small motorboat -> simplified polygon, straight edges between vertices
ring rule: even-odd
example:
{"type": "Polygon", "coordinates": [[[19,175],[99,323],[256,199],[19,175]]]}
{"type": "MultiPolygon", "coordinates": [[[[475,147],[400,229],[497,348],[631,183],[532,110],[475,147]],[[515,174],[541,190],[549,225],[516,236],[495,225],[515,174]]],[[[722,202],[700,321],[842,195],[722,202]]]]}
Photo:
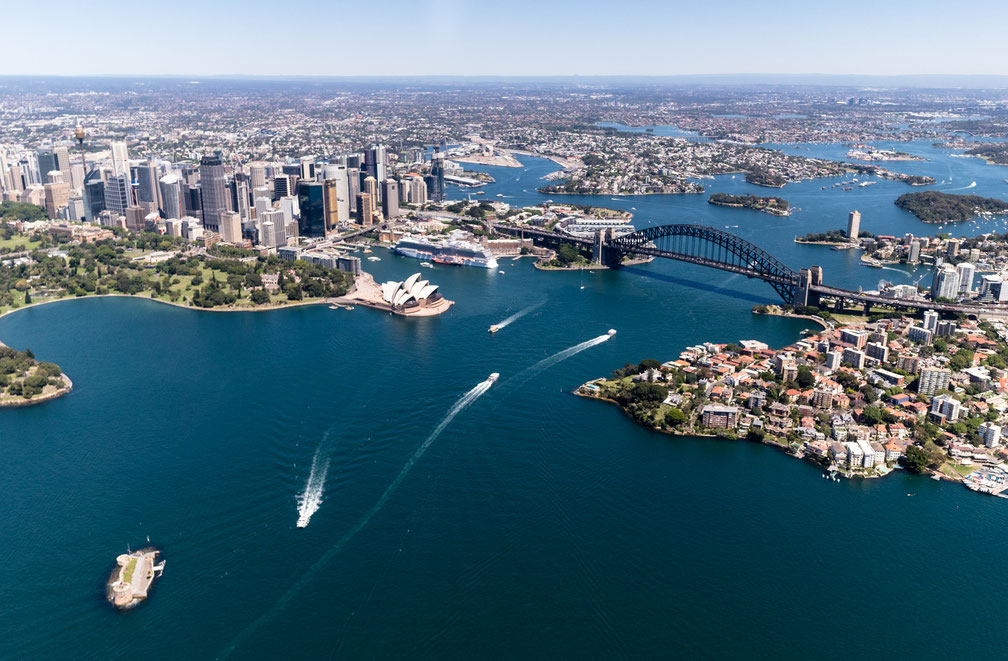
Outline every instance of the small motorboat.
{"type": "Polygon", "coordinates": [[[488,378],[488,379],[491,383],[496,382],[499,378],[499,373],[493,372],[488,378]]]}
{"type": "Polygon", "coordinates": [[[499,325],[495,324],[489,327],[489,332],[491,333],[495,333],[500,329],[499,325]]]}
{"type": "Polygon", "coordinates": [[[610,337],[615,335],[618,332],[614,329],[610,329],[607,331],[607,335],[611,336],[610,337]]]}

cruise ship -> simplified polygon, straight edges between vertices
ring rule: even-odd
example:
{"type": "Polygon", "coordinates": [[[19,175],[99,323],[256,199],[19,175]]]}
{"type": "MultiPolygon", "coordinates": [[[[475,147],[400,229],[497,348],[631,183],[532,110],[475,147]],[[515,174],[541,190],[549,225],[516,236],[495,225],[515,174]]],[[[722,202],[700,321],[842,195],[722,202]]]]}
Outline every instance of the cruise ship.
{"type": "Polygon", "coordinates": [[[435,241],[421,237],[414,237],[408,236],[399,240],[393,249],[396,253],[406,256],[425,260],[440,264],[471,266],[492,269],[497,268],[498,264],[494,256],[486,249],[477,243],[464,241],[435,241]]]}

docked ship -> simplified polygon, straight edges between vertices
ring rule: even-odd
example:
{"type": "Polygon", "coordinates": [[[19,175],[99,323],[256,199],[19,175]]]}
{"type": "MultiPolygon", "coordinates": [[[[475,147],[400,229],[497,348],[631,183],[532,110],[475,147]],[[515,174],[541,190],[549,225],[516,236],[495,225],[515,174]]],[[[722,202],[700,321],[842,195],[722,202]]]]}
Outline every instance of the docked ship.
{"type": "Polygon", "coordinates": [[[477,243],[464,241],[435,241],[420,237],[404,237],[395,244],[394,251],[398,254],[440,264],[479,267],[483,268],[494,269],[498,266],[496,258],[485,248],[477,243]]]}

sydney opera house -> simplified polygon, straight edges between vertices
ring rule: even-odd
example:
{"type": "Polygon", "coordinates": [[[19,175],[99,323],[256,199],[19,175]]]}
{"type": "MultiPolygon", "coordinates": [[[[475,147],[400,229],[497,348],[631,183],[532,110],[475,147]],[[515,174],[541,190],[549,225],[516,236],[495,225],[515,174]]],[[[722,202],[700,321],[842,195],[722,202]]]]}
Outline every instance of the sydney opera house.
{"type": "Polygon", "coordinates": [[[422,315],[439,314],[447,309],[452,303],[443,298],[438,291],[438,286],[429,283],[429,281],[420,279],[421,273],[415,273],[402,282],[390,281],[381,284],[381,294],[383,302],[389,306],[394,311],[401,314],[417,314],[422,315]]]}

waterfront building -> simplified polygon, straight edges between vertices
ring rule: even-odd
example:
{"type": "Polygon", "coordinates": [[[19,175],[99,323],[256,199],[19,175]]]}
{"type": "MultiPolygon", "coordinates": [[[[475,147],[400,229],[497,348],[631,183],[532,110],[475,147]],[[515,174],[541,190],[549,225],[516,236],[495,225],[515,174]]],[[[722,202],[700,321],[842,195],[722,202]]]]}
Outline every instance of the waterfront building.
{"type": "Polygon", "coordinates": [[[342,255],[337,258],[336,266],[339,270],[349,272],[355,276],[362,275],[361,261],[359,257],[350,255],[342,255]]]}
{"type": "Polygon", "coordinates": [[[324,223],[324,229],[326,234],[336,230],[340,222],[346,222],[346,218],[340,219],[340,207],[342,203],[348,214],[348,209],[345,199],[341,200],[340,193],[340,184],[345,184],[345,180],[325,179],[321,184],[322,192],[324,223]]]}
{"type": "Polygon", "coordinates": [[[912,264],[917,264],[920,260],[921,246],[921,242],[918,240],[914,240],[910,242],[909,251],[908,262],[912,264]]]}
{"type": "Polygon", "coordinates": [[[855,241],[859,238],[861,216],[860,212],[857,210],[849,212],[849,216],[847,228],[847,237],[855,241]]]}
{"type": "Polygon", "coordinates": [[[826,360],[825,364],[828,370],[835,370],[840,367],[842,360],[842,353],[838,350],[832,350],[825,355],[826,360]]]}
{"type": "Polygon", "coordinates": [[[262,229],[260,241],[264,246],[280,248],[279,247],[286,246],[285,218],[283,212],[278,210],[270,210],[262,213],[259,217],[262,229]],[[269,233],[267,233],[266,226],[268,222],[271,228],[269,233]]]}
{"type": "Polygon", "coordinates": [[[327,231],[325,219],[325,206],[323,198],[323,184],[314,182],[307,182],[301,181],[298,186],[298,204],[300,211],[298,226],[298,236],[311,237],[324,237],[327,231]]]}
{"type": "Polygon", "coordinates": [[[927,396],[933,396],[940,390],[948,389],[951,377],[951,372],[948,368],[930,367],[923,367],[920,372],[920,376],[918,386],[918,393],[927,396]]]}
{"type": "Polygon", "coordinates": [[[738,423],[739,409],[733,406],[711,405],[707,405],[702,410],[702,423],[704,427],[726,429],[734,429],[738,423]]]}
{"type": "Polygon", "coordinates": [[[959,279],[959,293],[966,295],[972,294],[972,285],[975,274],[975,265],[968,262],[960,262],[956,267],[959,279]]]}
{"type": "Polygon", "coordinates": [[[928,310],[923,313],[923,327],[927,330],[934,331],[936,330],[939,317],[938,313],[933,310],[928,310]]]}
{"type": "Polygon", "coordinates": [[[225,176],[225,170],[222,158],[219,152],[213,155],[204,156],[200,163],[200,182],[203,227],[209,231],[220,232],[221,214],[227,211],[225,176]]]}
{"type": "Polygon", "coordinates": [[[935,271],[933,276],[931,288],[931,295],[932,299],[942,298],[952,300],[957,300],[960,288],[959,279],[959,274],[955,267],[949,264],[943,264],[940,268],[935,271]]]}
{"type": "Polygon", "coordinates": [[[987,448],[995,447],[999,443],[1001,434],[1001,427],[993,422],[984,422],[978,427],[978,432],[984,443],[987,448]]]}
{"type": "Polygon", "coordinates": [[[946,246],[947,249],[946,252],[949,257],[957,257],[961,243],[959,239],[952,238],[947,241],[946,246]]]}

